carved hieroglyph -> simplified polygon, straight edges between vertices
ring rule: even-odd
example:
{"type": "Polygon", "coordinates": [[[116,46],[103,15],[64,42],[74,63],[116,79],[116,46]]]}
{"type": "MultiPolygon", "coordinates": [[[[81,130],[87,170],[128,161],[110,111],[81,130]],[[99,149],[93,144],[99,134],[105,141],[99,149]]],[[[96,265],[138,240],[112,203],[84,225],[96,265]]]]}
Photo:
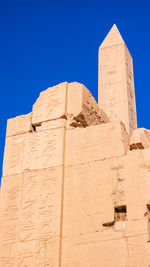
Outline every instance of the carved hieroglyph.
{"type": "Polygon", "coordinates": [[[137,127],[136,106],[135,101],[134,83],[133,68],[132,58],[115,24],[114,25],[99,48],[99,100],[99,104],[106,113],[110,120],[115,119],[119,119],[125,124],[127,132],[130,133],[137,127]]]}
{"type": "Polygon", "coordinates": [[[2,185],[1,189],[0,226],[0,267],[16,267],[45,266],[49,267],[60,266],[60,258],[62,247],[62,235],[63,197],[66,157],[66,142],[70,142],[66,132],[77,127],[82,128],[92,125],[97,125],[109,121],[106,114],[99,108],[95,100],[87,88],[81,84],[77,83],[68,83],[66,82],[43,91],[33,106],[33,109],[31,113],[8,120],[7,126],[5,150],[4,156],[2,185]]]}
{"type": "MultiPolygon", "coordinates": [[[[0,267],[142,267],[150,267],[150,131],[143,128],[134,130],[130,136],[126,131],[127,123],[123,120],[110,120],[105,112],[99,106],[87,88],[83,84],[66,82],[50,88],[41,93],[34,105],[31,113],[8,120],[7,125],[6,140],[4,156],[2,183],[0,193],[0,267]]],[[[114,110],[118,112],[118,103],[114,110]]],[[[114,41],[109,37],[109,43],[114,41]]],[[[126,108],[123,113],[127,115],[126,108]]]]}

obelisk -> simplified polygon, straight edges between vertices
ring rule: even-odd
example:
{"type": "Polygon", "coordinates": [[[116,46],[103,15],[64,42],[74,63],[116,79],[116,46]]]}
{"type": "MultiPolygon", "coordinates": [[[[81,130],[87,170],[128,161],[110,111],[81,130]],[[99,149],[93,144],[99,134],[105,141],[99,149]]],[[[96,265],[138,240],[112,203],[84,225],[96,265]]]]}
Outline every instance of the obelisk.
{"type": "Polygon", "coordinates": [[[99,49],[99,71],[98,98],[99,106],[104,109],[110,120],[118,119],[122,121],[124,124],[128,133],[131,133],[137,126],[136,106],[135,99],[134,79],[133,70],[133,63],[132,58],[128,49],[119,31],[115,24],[114,24],[110,31],[104,40],[99,49]]]}

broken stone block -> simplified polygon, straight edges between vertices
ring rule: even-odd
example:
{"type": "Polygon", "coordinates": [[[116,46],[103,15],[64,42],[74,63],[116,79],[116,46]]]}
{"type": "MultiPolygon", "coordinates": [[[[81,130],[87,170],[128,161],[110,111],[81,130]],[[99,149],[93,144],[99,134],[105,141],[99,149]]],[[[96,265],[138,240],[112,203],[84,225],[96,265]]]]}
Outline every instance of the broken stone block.
{"type": "Polygon", "coordinates": [[[40,123],[42,124],[38,126],[35,126],[35,131],[37,132],[42,131],[55,129],[62,128],[62,127],[65,128],[66,124],[66,119],[62,118],[54,120],[52,120],[40,123]]]}
{"type": "Polygon", "coordinates": [[[76,82],[72,83],[68,84],[67,105],[67,113],[69,121],[69,125],[75,127],[85,127],[91,125],[95,125],[107,122],[109,121],[107,116],[104,111],[101,110],[90,92],[84,85],[76,82]]]}
{"type": "Polygon", "coordinates": [[[136,149],[140,149],[149,148],[150,146],[150,141],[148,137],[150,137],[149,131],[143,128],[138,128],[140,129],[135,129],[132,133],[130,139],[130,150],[136,149]]]}
{"type": "Polygon", "coordinates": [[[46,90],[42,92],[41,92],[39,97],[33,106],[32,117],[32,123],[33,125],[37,125],[41,122],[59,118],[66,113],[66,95],[68,83],[66,82],[65,82],[52,87],[51,87],[46,90]]]}
{"type": "Polygon", "coordinates": [[[46,121],[63,118],[68,121],[67,125],[74,127],[85,127],[90,125],[94,125],[104,123],[109,121],[107,116],[104,111],[99,108],[98,105],[88,89],[82,84],[76,82],[70,83],[65,82],[53,87],[49,88],[41,93],[39,97],[33,106],[32,117],[32,125],[37,126],[46,121]]]}

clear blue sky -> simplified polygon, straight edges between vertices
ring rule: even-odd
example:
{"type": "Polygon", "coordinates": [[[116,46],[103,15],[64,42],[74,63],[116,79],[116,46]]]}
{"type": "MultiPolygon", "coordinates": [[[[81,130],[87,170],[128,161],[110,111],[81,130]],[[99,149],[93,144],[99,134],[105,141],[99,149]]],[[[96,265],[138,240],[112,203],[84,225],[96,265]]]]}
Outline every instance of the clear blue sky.
{"type": "Polygon", "coordinates": [[[98,48],[114,23],[116,23],[132,55],[134,62],[135,85],[138,121],[138,127],[150,128],[149,110],[150,96],[150,1],[126,0],[127,1],[94,0],[90,1],[76,0],[55,0],[51,1],[39,0],[14,1],[6,0],[1,0],[0,3],[0,121],[1,125],[0,130],[0,171],[2,166],[6,124],[7,119],[13,117],[30,112],[33,104],[41,91],[49,87],[64,81],[77,81],[85,84],[97,100],[98,54],[98,48]]]}

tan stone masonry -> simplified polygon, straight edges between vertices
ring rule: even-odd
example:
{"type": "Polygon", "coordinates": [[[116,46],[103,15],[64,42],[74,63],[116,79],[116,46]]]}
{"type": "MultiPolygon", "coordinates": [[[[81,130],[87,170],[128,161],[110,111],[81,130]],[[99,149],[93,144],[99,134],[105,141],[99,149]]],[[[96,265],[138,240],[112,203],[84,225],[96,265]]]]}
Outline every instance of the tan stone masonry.
{"type": "Polygon", "coordinates": [[[100,97],[98,105],[86,86],[76,82],[72,83],[65,82],[41,92],[39,97],[34,104],[31,113],[7,120],[6,140],[4,156],[2,183],[0,193],[0,267],[146,267],[150,266],[150,131],[145,129],[136,129],[136,112],[134,94],[133,73],[128,72],[130,66],[132,72],[132,66],[129,55],[122,38],[115,25],[100,48],[102,60],[100,74],[100,97]],[[115,55],[120,51],[119,61],[113,61],[112,53],[103,54],[105,47],[109,51],[110,47],[116,50],[115,55]],[[131,91],[127,89],[131,77],[130,88],[132,88],[132,98],[128,95],[131,91]],[[111,94],[115,87],[116,93],[112,100],[111,94]],[[116,71],[109,74],[109,66],[116,71]],[[126,69],[127,79],[121,71],[126,69]],[[115,72],[116,78],[112,78],[115,72]]]}

